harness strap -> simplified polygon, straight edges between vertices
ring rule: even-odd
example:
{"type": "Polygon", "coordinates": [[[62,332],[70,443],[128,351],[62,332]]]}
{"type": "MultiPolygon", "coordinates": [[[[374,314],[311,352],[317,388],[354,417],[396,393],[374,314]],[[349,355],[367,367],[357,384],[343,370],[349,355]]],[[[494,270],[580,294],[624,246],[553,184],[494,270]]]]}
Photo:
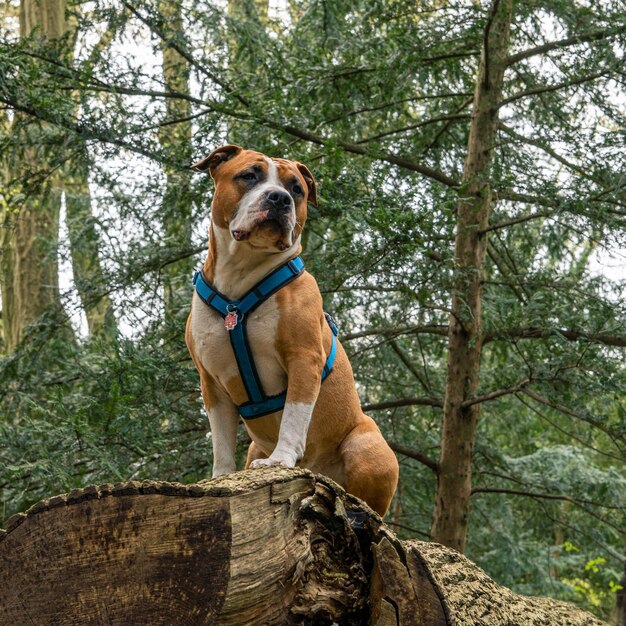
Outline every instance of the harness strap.
{"type": "MultiPolygon", "coordinates": [[[[250,349],[246,327],[246,314],[253,310],[277,291],[299,276],[304,271],[304,261],[298,256],[275,270],[249,291],[239,300],[231,301],[206,281],[201,271],[196,271],[193,280],[197,294],[206,304],[215,310],[224,318],[236,314],[237,323],[229,330],[229,336],[240,374],[248,396],[248,401],[238,407],[241,416],[245,419],[250,419],[268,414],[283,408],[286,400],[286,390],[274,396],[265,396],[250,349]]],[[[332,340],[331,349],[321,375],[322,381],[331,373],[336,356],[338,331],[331,316],[325,313],[326,319],[332,331],[332,340]]]]}
{"type": "Polygon", "coordinates": [[[231,301],[205,280],[201,270],[195,271],[193,279],[193,283],[199,296],[205,303],[213,308],[225,317],[230,312],[235,310],[243,316],[253,310],[262,302],[302,273],[304,269],[304,261],[298,256],[275,270],[249,291],[239,300],[231,301]]]}

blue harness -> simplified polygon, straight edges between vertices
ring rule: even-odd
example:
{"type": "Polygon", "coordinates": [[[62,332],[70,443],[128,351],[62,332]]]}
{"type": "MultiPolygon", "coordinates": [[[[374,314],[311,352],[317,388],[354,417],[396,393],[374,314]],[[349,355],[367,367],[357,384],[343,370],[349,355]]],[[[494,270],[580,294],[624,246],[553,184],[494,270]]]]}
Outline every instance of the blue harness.
{"type": "MultiPolygon", "coordinates": [[[[275,270],[250,290],[239,300],[229,300],[209,283],[205,279],[201,270],[194,272],[193,282],[197,293],[201,300],[216,311],[224,318],[239,371],[248,395],[248,402],[238,406],[239,413],[245,419],[251,419],[263,416],[282,409],[285,404],[287,391],[269,397],[264,393],[251,352],[246,329],[247,315],[276,292],[303,273],[304,263],[299,255],[275,270]]],[[[336,357],[338,330],[330,315],[324,313],[332,332],[332,346],[321,375],[322,382],[330,374],[336,357]]]]}

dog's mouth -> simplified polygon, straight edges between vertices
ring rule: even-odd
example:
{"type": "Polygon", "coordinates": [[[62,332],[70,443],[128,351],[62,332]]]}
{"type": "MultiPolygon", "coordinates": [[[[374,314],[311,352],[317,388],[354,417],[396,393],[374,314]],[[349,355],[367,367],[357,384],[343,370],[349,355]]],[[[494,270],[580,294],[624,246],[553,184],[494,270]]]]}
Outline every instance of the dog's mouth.
{"type": "Polygon", "coordinates": [[[285,250],[291,246],[288,242],[291,238],[292,229],[286,220],[278,219],[273,217],[266,219],[267,211],[264,216],[253,224],[249,229],[237,229],[231,230],[231,235],[235,241],[242,242],[248,241],[251,237],[254,231],[265,231],[278,237],[275,246],[281,251],[285,250]]]}

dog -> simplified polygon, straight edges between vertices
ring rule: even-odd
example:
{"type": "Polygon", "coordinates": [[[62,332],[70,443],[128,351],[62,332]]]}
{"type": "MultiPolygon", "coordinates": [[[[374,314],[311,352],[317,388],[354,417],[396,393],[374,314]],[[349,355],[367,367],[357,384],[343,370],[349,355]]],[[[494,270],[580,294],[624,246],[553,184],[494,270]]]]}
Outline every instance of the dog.
{"type": "Polygon", "coordinates": [[[246,469],[278,465],[288,467],[301,466],[331,478],[382,516],[387,512],[398,482],[398,462],[373,419],[362,412],[349,360],[337,337],[334,321],[323,311],[321,294],[314,277],[305,271],[301,256],[301,234],[307,217],[307,202],[317,205],[316,184],[309,168],[298,162],[275,158],[234,145],[224,145],[191,167],[212,176],[215,187],[211,208],[208,255],[202,269],[194,277],[195,290],[186,329],[187,346],[200,377],[201,392],[210,423],[214,457],[213,477],[236,471],[236,438],[240,415],[252,441],[248,449],[246,469]]]}

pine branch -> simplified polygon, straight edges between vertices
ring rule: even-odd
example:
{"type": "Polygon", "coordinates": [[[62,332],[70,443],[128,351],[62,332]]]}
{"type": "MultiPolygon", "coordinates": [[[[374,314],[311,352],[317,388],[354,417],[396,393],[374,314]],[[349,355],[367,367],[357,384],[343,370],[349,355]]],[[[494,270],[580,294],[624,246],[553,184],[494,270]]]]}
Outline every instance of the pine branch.
{"type": "Polygon", "coordinates": [[[141,14],[137,8],[125,0],[121,0],[123,5],[155,34],[169,47],[173,49],[191,65],[225,91],[229,95],[235,98],[247,108],[250,104],[248,100],[236,92],[235,88],[206,67],[206,65],[198,62],[190,52],[169,37],[150,20],[141,14]]]}
{"type": "Polygon", "coordinates": [[[374,141],[396,134],[398,134],[413,130],[443,121],[466,120],[470,118],[470,114],[452,114],[448,115],[443,115],[435,117],[399,128],[393,129],[379,133],[375,135],[361,139],[356,142],[359,145],[374,141]]]}
{"type": "Polygon", "coordinates": [[[623,33],[623,25],[618,28],[604,29],[588,33],[578,34],[563,39],[545,43],[541,45],[510,55],[506,61],[506,65],[510,66],[522,60],[549,52],[553,50],[561,49],[587,42],[600,40],[623,33]]]}
{"type": "Polygon", "coordinates": [[[329,144],[339,146],[347,152],[364,156],[375,160],[387,162],[405,169],[420,173],[427,177],[448,187],[459,187],[459,182],[446,174],[419,162],[390,153],[369,151],[360,145],[334,138],[327,138],[304,129],[281,123],[265,118],[258,118],[259,122],[269,127],[276,129],[314,144],[324,146],[329,144]]]}
{"type": "Polygon", "coordinates": [[[471,97],[472,93],[462,92],[448,92],[450,93],[432,94],[426,94],[419,96],[412,96],[391,101],[345,112],[326,120],[326,123],[331,124],[343,119],[346,119],[364,113],[375,112],[401,104],[409,102],[416,102],[424,100],[442,99],[460,97],[471,97]]]}
{"type": "MultiPolygon", "coordinates": [[[[561,210],[567,210],[568,201],[557,196],[556,199],[549,198],[545,196],[539,196],[531,194],[520,193],[512,190],[497,190],[494,194],[494,200],[505,200],[540,206],[548,207],[561,210]]],[[[619,186],[611,190],[603,190],[600,194],[579,200],[580,205],[601,203],[604,205],[603,210],[608,213],[622,217],[626,217],[626,204],[614,201],[613,204],[624,208],[624,210],[608,208],[605,205],[611,201],[603,200],[601,196],[614,191],[619,191],[623,190],[623,186],[619,186]]],[[[587,217],[591,217],[581,213],[576,213],[587,217]]]]}
{"type": "Polygon", "coordinates": [[[393,441],[388,442],[391,449],[399,454],[403,455],[418,461],[436,473],[439,471],[439,463],[426,455],[416,450],[393,441]]]}
{"type": "Polygon", "coordinates": [[[497,493],[522,496],[527,497],[543,499],[566,501],[573,504],[578,505],[586,504],[612,510],[623,510],[624,506],[614,505],[610,505],[600,502],[577,498],[562,494],[539,493],[529,491],[505,488],[485,487],[472,488],[472,495],[480,493],[497,493]]]}
{"type": "MultiPolygon", "coordinates": [[[[495,341],[514,339],[545,339],[557,335],[571,341],[585,340],[610,346],[621,347],[626,347],[626,335],[619,335],[607,333],[593,333],[580,330],[558,328],[536,327],[509,328],[501,329],[495,332],[486,333],[483,338],[483,345],[495,341]]],[[[344,342],[371,336],[379,336],[396,337],[409,334],[427,334],[448,337],[448,325],[414,325],[384,328],[371,328],[341,335],[344,342]]]]}
{"type": "Polygon", "coordinates": [[[411,360],[400,347],[395,340],[391,340],[390,343],[391,348],[398,357],[415,378],[421,385],[427,393],[433,393],[421,372],[417,369],[411,360]]]}
{"type": "Polygon", "coordinates": [[[410,406],[429,406],[439,408],[443,408],[443,401],[435,398],[423,397],[425,398],[404,398],[393,400],[385,401],[377,403],[363,404],[361,408],[364,412],[371,411],[410,406]]]}
{"type": "Polygon", "coordinates": [[[560,412],[585,422],[589,424],[603,432],[611,439],[618,449],[621,449],[617,442],[626,442],[626,437],[622,434],[615,434],[608,428],[595,421],[590,420],[582,414],[560,403],[553,401],[538,394],[528,389],[522,389],[521,392],[535,400],[560,412]]]}
{"type": "Polygon", "coordinates": [[[428,325],[426,326],[403,326],[388,328],[372,328],[346,334],[341,337],[342,341],[349,341],[365,337],[374,336],[388,336],[395,337],[407,334],[433,334],[447,337],[448,333],[448,325],[428,325]]]}
{"type": "MultiPolygon", "coordinates": [[[[328,144],[338,145],[347,152],[361,155],[393,164],[408,170],[418,172],[431,179],[450,187],[455,187],[459,185],[458,181],[431,167],[404,157],[388,153],[371,153],[361,146],[353,143],[334,138],[330,139],[307,130],[264,117],[253,113],[250,118],[268,127],[276,129],[314,144],[324,146],[328,144]]],[[[186,50],[168,37],[148,19],[142,15],[139,11],[125,0],[122,3],[141,21],[146,25],[169,46],[174,49],[194,67],[223,89],[230,95],[234,97],[248,109],[252,109],[252,103],[246,98],[237,93],[234,88],[197,61],[190,52],[186,50]]]]}
{"type": "Polygon", "coordinates": [[[512,128],[502,122],[499,122],[498,127],[510,136],[523,143],[534,146],[538,148],[569,169],[574,171],[585,178],[592,180],[594,179],[585,168],[569,161],[557,153],[554,149],[538,140],[528,138],[518,133],[512,128]]]}
{"type": "Polygon", "coordinates": [[[467,400],[461,404],[465,408],[478,404],[494,400],[503,396],[514,394],[520,391],[533,381],[529,378],[522,381],[516,385],[508,388],[502,389],[480,396],[467,400]]]}
{"type": "Polygon", "coordinates": [[[513,328],[500,330],[496,333],[487,334],[483,339],[483,343],[499,340],[520,339],[544,339],[552,336],[559,335],[570,341],[585,340],[606,345],[620,347],[626,347],[626,335],[614,335],[606,333],[594,333],[570,329],[531,327],[513,328]]]}
{"type": "Polygon", "coordinates": [[[488,232],[497,230],[536,219],[550,217],[553,213],[550,211],[538,211],[538,212],[496,223],[490,225],[485,228],[479,230],[480,235],[488,232]]]}
{"type": "Polygon", "coordinates": [[[525,400],[520,394],[516,394],[516,399],[546,422],[553,428],[567,437],[576,441],[580,444],[596,453],[618,461],[623,462],[623,456],[604,451],[595,447],[574,433],[566,430],[557,424],[536,407],[532,405],[529,401],[525,400]]]}
{"type": "Polygon", "coordinates": [[[550,85],[541,86],[518,93],[503,99],[498,105],[498,108],[501,108],[516,101],[530,96],[557,91],[571,87],[587,83],[608,75],[615,70],[609,69],[605,69],[601,71],[591,74],[567,81],[550,85]]]}

